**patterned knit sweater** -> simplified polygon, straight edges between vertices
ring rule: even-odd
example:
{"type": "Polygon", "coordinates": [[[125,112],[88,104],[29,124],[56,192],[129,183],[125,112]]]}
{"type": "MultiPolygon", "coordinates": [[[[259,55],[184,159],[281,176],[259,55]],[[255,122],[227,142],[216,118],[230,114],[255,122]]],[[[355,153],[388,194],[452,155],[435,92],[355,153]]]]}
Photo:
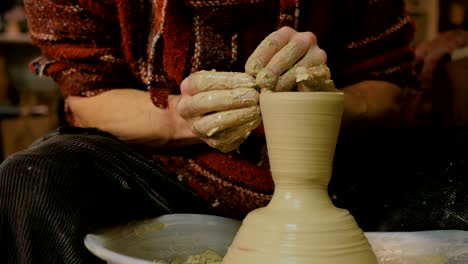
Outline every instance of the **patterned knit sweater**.
{"type": "MultiPolygon", "coordinates": [[[[246,60],[263,38],[279,27],[287,25],[302,31],[312,31],[317,37],[319,46],[327,52],[329,65],[337,87],[342,87],[361,80],[385,80],[400,84],[412,78],[411,65],[414,57],[409,45],[413,36],[414,26],[404,12],[404,0],[151,0],[26,0],[25,4],[32,40],[43,50],[43,55],[31,64],[36,74],[51,76],[61,87],[64,95],[92,96],[109,89],[132,87],[136,89],[149,89],[155,107],[165,108],[167,95],[178,93],[180,82],[192,72],[200,70],[242,71],[246,60]]],[[[265,141],[261,126],[235,152],[224,154],[205,146],[194,146],[167,152],[153,152],[152,157],[162,163],[209,203],[217,214],[240,218],[253,209],[268,203],[274,188],[265,154],[265,141]]]]}

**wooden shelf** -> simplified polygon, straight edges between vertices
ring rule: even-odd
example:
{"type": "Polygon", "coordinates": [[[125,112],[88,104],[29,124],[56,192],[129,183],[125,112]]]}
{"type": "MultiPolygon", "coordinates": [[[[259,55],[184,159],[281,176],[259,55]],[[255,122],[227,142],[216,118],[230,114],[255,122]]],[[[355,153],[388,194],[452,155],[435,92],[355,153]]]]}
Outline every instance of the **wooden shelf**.
{"type": "Polygon", "coordinates": [[[45,116],[49,114],[49,107],[45,105],[34,105],[27,108],[24,107],[22,108],[18,106],[8,105],[0,105],[0,119],[2,119],[8,117],[32,116],[45,116]]]}
{"type": "Polygon", "coordinates": [[[31,44],[32,42],[28,34],[26,33],[13,34],[7,33],[0,33],[0,43],[13,44],[31,44]]]}

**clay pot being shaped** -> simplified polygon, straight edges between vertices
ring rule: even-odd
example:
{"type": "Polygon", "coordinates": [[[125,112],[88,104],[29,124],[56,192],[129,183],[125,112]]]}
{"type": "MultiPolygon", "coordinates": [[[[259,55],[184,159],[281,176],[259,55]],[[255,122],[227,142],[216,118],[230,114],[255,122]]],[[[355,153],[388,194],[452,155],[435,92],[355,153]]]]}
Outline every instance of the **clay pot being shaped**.
{"type": "Polygon", "coordinates": [[[267,206],[253,211],[245,218],[228,251],[223,260],[222,264],[257,264],[261,263],[302,264],[376,264],[377,260],[366,238],[353,217],[347,210],[336,208],[332,203],[328,195],[328,184],[331,176],[333,159],[343,111],[343,94],[335,92],[283,92],[281,93],[262,93],[260,97],[260,106],[265,129],[269,158],[275,189],[272,199],[267,206]]]}

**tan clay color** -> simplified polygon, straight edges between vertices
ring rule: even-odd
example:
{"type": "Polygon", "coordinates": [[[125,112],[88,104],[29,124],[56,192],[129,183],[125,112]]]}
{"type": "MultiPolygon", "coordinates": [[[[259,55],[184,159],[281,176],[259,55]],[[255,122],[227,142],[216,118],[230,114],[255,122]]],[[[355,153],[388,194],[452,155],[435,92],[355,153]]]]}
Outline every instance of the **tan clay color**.
{"type": "Polygon", "coordinates": [[[289,91],[293,90],[296,85],[296,77],[297,73],[296,72],[298,67],[313,67],[313,65],[322,65],[326,64],[327,56],[324,50],[321,49],[316,45],[309,49],[305,56],[299,61],[290,69],[279,77],[278,81],[274,90],[278,92],[289,91]]]}
{"type": "Polygon", "coordinates": [[[308,67],[309,68],[303,67],[297,67],[296,72],[296,81],[298,84],[298,91],[302,92],[325,91],[335,91],[334,83],[331,79],[331,73],[329,69],[326,65],[318,65],[320,66],[308,67]]]}
{"type": "Polygon", "coordinates": [[[339,209],[332,204],[327,192],[327,188],[331,175],[334,152],[340,126],[343,107],[343,94],[334,92],[314,92],[308,93],[292,92],[282,93],[261,93],[260,104],[267,140],[267,145],[275,187],[275,192],[268,206],[252,211],[245,219],[224,259],[223,264],[338,264],[376,264],[377,260],[365,236],[347,210],[339,209]]]}
{"type": "Polygon", "coordinates": [[[239,88],[252,88],[256,87],[256,83],[254,78],[246,73],[236,72],[220,72],[212,70],[213,71],[201,71],[191,74],[189,78],[194,82],[194,87],[196,87],[198,92],[210,91],[215,90],[227,90],[239,88]]]}
{"type": "Polygon", "coordinates": [[[186,99],[183,97],[178,106],[179,110],[179,114],[183,117],[189,117],[200,116],[210,112],[228,110],[257,105],[259,96],[257,91],[252,88],[236,88],[238,89],[224,90],[216,90],[197,93],[193,96],[186,99]]]}
{"type": "Polygon", "coordinates": [[[195,134],[202,136],[206,136],[211,137],[216,133],[223,130],[230,128],[235,128],[249,122],[256,120],[260,120],[260,113],[259,106],[252,106],[249,107],[219,112],[205,116],[202,118],[194,122],[193,129],[195,134]]]}

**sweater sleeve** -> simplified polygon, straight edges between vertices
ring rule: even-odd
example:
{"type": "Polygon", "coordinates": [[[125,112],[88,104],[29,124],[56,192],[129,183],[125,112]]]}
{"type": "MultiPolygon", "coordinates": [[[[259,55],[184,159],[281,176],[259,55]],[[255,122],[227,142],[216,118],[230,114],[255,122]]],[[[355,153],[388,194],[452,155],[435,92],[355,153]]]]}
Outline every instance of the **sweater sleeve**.
{"type": "Polygon", "coordinates": [[[122,38],[120,32],[117,9],[113,0],[24,0],[25,7],[30,33],[33,43],[41,49],[43,55],[31,63],[31,68],[36,74],[49,76],[53,78],[61,88],[65,97],[70,95],[81,96],[90,96],[106,90],[122,87],[134,87],[138,84],[130,69],[121,49],[122,38]]]}
{"type": "Polygon", "coordinates": [[[385,80],[403,86],[416,83],[417,80],[413,71],[414,54],[411,44],[414,34],[414,24],[406,13],[404,0],[364,0],[360,1],[348,1],[348,7],[340,7],[335,15],[337,19],[333,26],[334,31],[333,41],[333,50],[329,57],[329,63],[334,71],[334,79],[339,88],[361,80],[385,80]]]}

